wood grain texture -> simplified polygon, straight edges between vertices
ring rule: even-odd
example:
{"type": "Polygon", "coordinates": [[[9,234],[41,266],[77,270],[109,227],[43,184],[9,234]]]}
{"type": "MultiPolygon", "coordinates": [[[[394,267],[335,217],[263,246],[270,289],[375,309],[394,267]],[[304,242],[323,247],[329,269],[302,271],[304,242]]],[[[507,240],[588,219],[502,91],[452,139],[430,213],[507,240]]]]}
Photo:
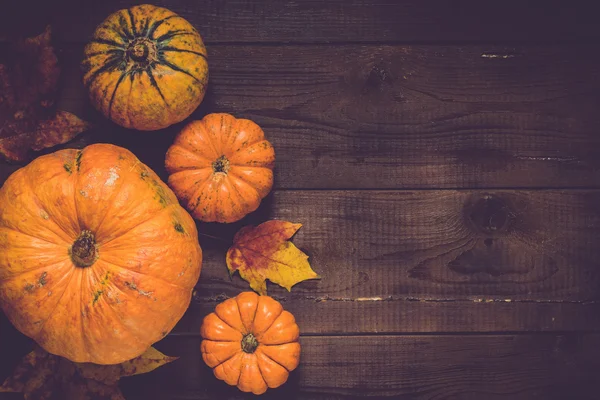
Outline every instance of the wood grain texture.
{"type": "MultiPolygon", "coordinates": [[[[307,253],[315,270],[323,280],[302,282],[294,288],[295,293],[315,297],[376,297],[399,296],[435,299],[480,297],[519,300],[540,300],[591,301],[598,300],[600,281],[598,262],[600,251],[594,239],[600,232],[599,191],[504,191],[277,191],[261,206],[262,210],[239,223],[229,225],[199,224],[200,232],[221,237],[226,241],[219,246],[208,238],[201,237],[201,243],[207,250],[201,282],[211,282],[218,289],[218,279],[225,276],[222,271],[225,252],[236,229],[245,224],[264,219],[281,219],[304,224],[293,240],[298,247],[307,253]]],[[[223,288],[230,286],[226,279],[223,288]]]]}
{"type": "MultiPolygon", "coordinates": [[[[347,399],[362,396],[390,397],[407,400],[472,399],[530,399],[559,400],[566,399],[595,400],[598,387],[597,372],[600,367],[600,336],[571,334],[567,335],[437,336],[322,337],[301,338],[302,349],[301,364],[283,388],[268,391],[264,399],[347,399]]],[[[214,378],[210,369],[203,364],[198,352],[200,341],[199,337],[171,338],[164,339],[157,348],[168,354],[181,356],[180,360],[159,369],[148,375],[124,379],[122,385],[127,399],[157,398],[166,399],[231,399],[250,398],[214,378]]]]}
{"type": "MultiPolygon", "coordinates": [[[[211,76],[208,95],[192,117],[198,119],[211,112],[227,112],[254,120],[262,126],[277,152],[275,189],[257,212],[232,225],[198,224],[204,253],[204,268],[188,312],[170,335],[156,345],[161,351],[182,358],[148,375],[124,379],[122,385],[127,399],[228,399],[251,398],[216,380],[200,358],[198,331],[203,317],[221,301],[249,288],[238,276],[228,277],[224,255],[239,227],[275,218],[304,224],[294,239],[323,279],[299,284],[290,293],[271,284],[268,291],[295,315],[302,331],[303,361],[283,388],[266,393],[266,399],[348,399],[366,396],[424,400],[453,399],[597,399],[600,341],[600,251],[596,239],[600,231],[600,96],[600,29],[591,3],[505,1],[497,4],[472,0],[457,2],[406,0],[304,0],[286,1],[208,0],[157,0],[154,4],[168,7],[191,21],[207,41],[211,76]]],[[[63,71],[59,107],[94,122],[98,126],[65,147],[79,147],[106,141],[129,148],[165,180],[164,155],[182,124],[158,132],[138,133],[117,127],[92,110],[81,83],[82,45],[108,13],[144,1],[21,0],[2,6],[0,40],[23,33],[33,36],[51,22],[63,71]]],[[[2,318],[0,325],[1,378],[5,377],[31,344],[2,318]]],[[[19,166],[0,165],[0,183],[19,166]]]]}
{"type": "MultiPolygon", "coordinates": [[[[152,4],[167,7],[189,20],[200,32],[209,43],[250,42],[382,42],[497,42],[501,41],[532,42],[559,42],[590,41],[600,37],[592,3],[578,2],[545,1],[525,2],[517,0],[506,0],[500,3],[469,0],[458,3],[439,0],[430,1],[410,0],[380,0],[376,2],[368,0],[299,0],[289,1],[207,0],[202,2],[183,0],[156,0],[152,4]]],[[[143,4],[145,0],[112,0],[108,1],[78,0],[60,0],[49,2],[22,0],[18,2],[7,2],[3,10],[4,17],[2,25],[8,33],[44,25],[49,20],[55,25],[62,40],[81,41],[91,36],[94,27],[111,13],[135,4],[143,4]]]]}
{"type": "Polygon", "coordinates": [[[281,219],[304,224],[294,239],[294,243],[309,255],[311,264],[322,280],[303,282],[295,286],[290,294],[275,285],[269,285],[269,293],[281,300],[297,317],[305,332],[313,334],[385,332],[474,332],[599,330],[600,324],[600,277],[598,265],[600,250],[593,239],[600,233],[599,191],[522,191],[275,191],[258,211],[239,223],[229,225],[199,224],[200,239],[204,252],[204,265],[193,305],[176,329],[177,332],[197,332],[202,319],[218,302],[250,288],[237,275],[230,279],[225,266],[225,254],[237,229],[246,224],[256,224],[266,219],[281,219]]]}
{"type": "MultiPolygon", "coordinates": [[[[341,188],[354,189],[519,187],[568,188],[598,187],[600,183],[600,115],[597,111],[600,104],[600,54],[594,46],[467,46],[349,46],[209,46],[210,79],[208,96],[191,118],[198,119],[211,112],[227,112],[253,119],[263,127],[276,152],[275,187],[297,189],[341,188]]],[[[183,124],[161,131],[143,134],[122,129],[104,119],[91,108],[80,80],[81,46],[66,46],[61,53],[65,79],[59,106],[96,123],[99,127],[71,145],[108,141],[127,147],[164,177],[164,154],[183,124]]]]}
{"type": "Polygon", "coordinates": [[[510,48],[490,46],[451,47],[415,46],[268,47],[263,48],[212,48],[213,68],[211,94],[204,109],[227,110],[256,120],[273,140],[278,156],[276,180],[279,187],[304,188],[428,188],[451,187],[580,187],[599,185],[600,144],[597,90],[600,86],[600,56],[586,52],[586,47],[544,47],[510,48]]]}
{"type": "MultiPolygon", "coordinates": [[[[402,299],[392,296],[386,298],[368,297],[317,298],[285,293],[273,288],[273,295],[295,316],[304,336],[321,336],[333,334],[372,334],[459,333],[546,332],[600,332],[600,305],[596,303],[521,301],[495,300],[487,298],[464,299],[452,298],[445,300],[413,298],[402,299]]],[[[201,294],[214,293],[211,283],[201,283],[190,307],[182,319],[173,330],[174,335],[198,334],[204,316],[214,311],[216,305],[228,297],[243,291],[244,283],[236,283],[229,289],[218,291],[219,295],[205,296],[201,294]]]]}
{"type": "Polygon", "coordinates": [[[235,232],[244,225],[257,224],[267,219],[282,219],[305,224],[293,241],[310,256],[310,262],[322,279],[298,284],[291,293],[269,284],[269,293],[277,297],[296,315],[306,332],[311,334],[384,332],[388,333],[439,332],[596,331],[600,328],[600,276],[598,267],[599,249],[594,239],[600,233],[599,190],[545,191],[276,191],[267,198],[259,210],[240,222],[228,225],[199,224],[200,241],[204,251],[203,269],[192,306],[176,328],[176,332],[197,332],[203,318],[218,302],[249,288],[237,275],[231,280],[225,266],[225,254],[235,232]]]}

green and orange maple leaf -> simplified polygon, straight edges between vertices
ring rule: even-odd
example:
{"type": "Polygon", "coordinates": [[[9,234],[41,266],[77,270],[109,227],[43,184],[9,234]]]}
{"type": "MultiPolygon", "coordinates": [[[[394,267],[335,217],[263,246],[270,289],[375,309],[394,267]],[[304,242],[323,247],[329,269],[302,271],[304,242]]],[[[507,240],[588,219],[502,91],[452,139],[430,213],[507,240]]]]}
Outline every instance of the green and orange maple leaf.
{"type": "Polygon", "coordinates": [[[283,287],[290,291],[293,286],[301,281],[321,278],[312,269],[308,261],[308,256],[296,247],[289,239],[299,230],[302,225],[278,220],[273,220],[262,223],[258,226],[248,226],[243,228],[235,235],[233,246],[227,251],[226,260],[230,274],[238,271],[241,277],[250,283],[250,287],[261,295],[267,294],[266,279],[283,287]]]}

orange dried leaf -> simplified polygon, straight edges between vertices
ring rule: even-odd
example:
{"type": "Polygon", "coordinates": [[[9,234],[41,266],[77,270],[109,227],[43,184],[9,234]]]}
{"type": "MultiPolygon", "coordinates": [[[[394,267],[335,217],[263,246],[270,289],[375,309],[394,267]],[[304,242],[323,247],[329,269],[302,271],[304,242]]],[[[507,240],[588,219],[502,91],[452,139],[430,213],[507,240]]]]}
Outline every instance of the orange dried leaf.
{"type": "Polygon", "coordinates": [[[30,150],[38,151],[47,148],[66,143],[71,140],[79,134],[89,129],[91,125],[87,122],[82,120],[74,114],[64,111],[58,111],[51,119],[39,121],[33,126],[27,126],[27,124],[15,124],[9,125],[14,128],[13,135],[6,137],[0,137],[0,154],[9,160],[20,162],[28,160],[30,150]],[[21,132],[17,132],[26,126],[29,131],[21,132]]]}
{"type": "Polygon", "coordinates": [[[10,377],[0,387],[0,392],[21,392],[26,400],[58,398],[71,399],[96,398],[124,399],[117,384],[120,377],[146,373],[177,359],[177,357],[168,357],[152,347],[141,356],[117,365],[99,365],[88,363],[75,363],[61,357],[48,353],[39,347],[26,355],[10,377]]]}
{"type": "Polygon", "coordinates": [[[231,275],[237,270],[243,279],[250,283],[251,288],[260,294],[267,294],[266,280],[276,283],[290,291],[295,284],[305,280],[321,278],[312,269],[308,261],[308,256],[300,250],[292,243],[288,241],[298,230],[303,225],[274,220],[263,223],[256,227],[252,226],[244,227],[235,235],[233,246],[228,250],[226,258],[227,265],[231,275]]]}
{"type": "Polygon", "coordinates": [[[64,111],[59,111],[50,119],[41,121],[38,123],[33,136],[34,140],[31,148],[35,151],[65,143],[71,140],[80,133],[85,131],[91,127],[91,124],[83,120],[71,113],[64,111]]]}

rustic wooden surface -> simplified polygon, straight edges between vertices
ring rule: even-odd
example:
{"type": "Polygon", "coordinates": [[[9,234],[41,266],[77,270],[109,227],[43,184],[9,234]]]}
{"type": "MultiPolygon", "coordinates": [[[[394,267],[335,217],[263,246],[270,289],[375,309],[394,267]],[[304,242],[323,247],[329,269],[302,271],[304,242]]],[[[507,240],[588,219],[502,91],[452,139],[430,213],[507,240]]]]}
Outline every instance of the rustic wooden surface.
{"type": "MultiPolygon", "coordinates": [[[[274,190],[256,212],[234,225],[198,224],[206,260],[191,307],[172,333],[156,347],[181,359],[150,374],[124,379],[121,385],[128,399],[231,399],[249,397],[215,379],[199,357],[200,321],[219,302],[248,288],[247,282],[227,274],[223,258],[235,232],[242,226],[274,218],[303,223],[293,242],[307,253],[321,280],[298,284],[291,293],[270,285],[268,291],[296,315],[302,331],[303,361],[284,387],[270,391],[264,398],[335,399],[376,396],[411,399],[597,399],[600,386],[600,192],[600,31],[592,6],[569,2],[465,2],[373,0],[219,1],[158,0],[155,4],[166,6],[188,18],[206,38],[211,75],[208,95],[192,119],[213,112],[228,112],[255,120],[264,128],[277,153],[274,190]]],[[[52,22],[64,78],[59,105],[97,124],[68,146],[78,148],[94,142],[111,142],[129,148],[165,179],[164,154],[182,124],[153,133],[129,132],[106,121],[87,103],[79,69],[82,47],[97,23],[112,11],[140,2],[123,0],[36,2],[25,0],[3,6],[1,38],[33,33],[52,22]]],[[[6,377],[31,344],[3,318],[0,322],[0,379],[6,377]]],[[[0,164],[0,182],[20,166],[0,164]]]]}

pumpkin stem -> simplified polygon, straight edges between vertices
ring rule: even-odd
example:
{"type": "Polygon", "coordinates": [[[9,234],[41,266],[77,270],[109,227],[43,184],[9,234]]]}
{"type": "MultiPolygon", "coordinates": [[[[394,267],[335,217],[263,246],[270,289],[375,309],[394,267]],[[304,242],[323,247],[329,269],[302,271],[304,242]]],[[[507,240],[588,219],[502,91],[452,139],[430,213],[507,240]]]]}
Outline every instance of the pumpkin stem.
{"type": "Polygon", "coordinates": [[[223,155],[221,155],[217,160],[212,163],[212,167],[214,172],[216,173],[221,172],[227,174],[227,171],[228,173],[230,167],[230,163],[228,159],[223,155]]]}
{"type": "Polygon", "coordinates": [[[94,234],[88,230],[84,230],[79,235],[69,250],[69,254],[73,262],[77,267],[84,268],[93,265],[98,258],[98,247],[95,241],[94,234]]]}
{"type": "Polygon", "coordinates": [[[242,340],[241,343],[242,350],[247,353],[254,353],[258,346],[259,345],[258,341],[255,336],[251,333],[245,335],[242,340]]]}
{"type": "Polygon", "coordinates": [[[126,53],[129,59],[137,63],[146,64],[150,62],[152,58],[156,55],[156,45],[149,40],[144,38],[139,38],[131,42],[127,48],[126,53]]]}

